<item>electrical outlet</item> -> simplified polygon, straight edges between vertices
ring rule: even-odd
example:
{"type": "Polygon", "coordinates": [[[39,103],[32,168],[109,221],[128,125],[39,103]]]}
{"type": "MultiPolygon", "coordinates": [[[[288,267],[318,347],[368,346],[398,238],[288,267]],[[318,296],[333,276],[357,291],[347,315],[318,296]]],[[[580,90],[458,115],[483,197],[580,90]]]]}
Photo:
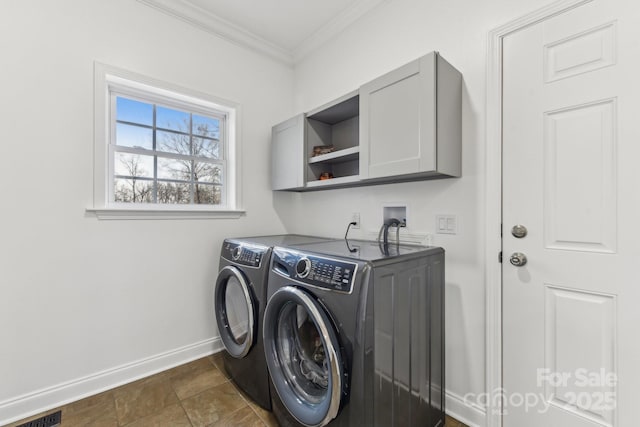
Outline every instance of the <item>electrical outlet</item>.
{"type": "Polygon", "coordinates": [[[354,229],[360,229],[360,213],[353,213],[352,216],[351,222],[355,222],[356,224],[351,226],[354,229]]]}

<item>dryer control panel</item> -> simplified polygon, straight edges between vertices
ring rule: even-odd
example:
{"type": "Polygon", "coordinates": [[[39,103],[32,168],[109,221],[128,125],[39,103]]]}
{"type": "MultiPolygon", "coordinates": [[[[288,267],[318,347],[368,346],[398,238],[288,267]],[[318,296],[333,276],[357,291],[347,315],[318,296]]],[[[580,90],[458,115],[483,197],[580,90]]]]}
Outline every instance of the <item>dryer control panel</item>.
{"type": "Polygon", "coordinates": [[[225,242],[222,248],[222,257],[237,264],[252,267],[259,268],[269,248],[256,245],[244,244],[228,241],[225,242]]]}
{"type": "Polygon", "coordinates": [[[280,248],[274,248],[272,267],[275,272],[286,277],[293,279],[308,285],[340,292],[351,293],[357,272],[358,264],[280,248]]]}

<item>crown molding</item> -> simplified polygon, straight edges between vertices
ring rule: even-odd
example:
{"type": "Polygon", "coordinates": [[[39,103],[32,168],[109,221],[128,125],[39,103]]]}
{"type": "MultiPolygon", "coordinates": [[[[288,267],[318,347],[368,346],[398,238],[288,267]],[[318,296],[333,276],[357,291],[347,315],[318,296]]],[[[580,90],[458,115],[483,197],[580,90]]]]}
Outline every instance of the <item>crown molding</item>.
{"type": "Polygon", "coordinates": [[[390,0],[359,0],[344,10],[332,20],[328,22],[299,45],[291,51],[294,63],[299,62],[312,52],[343,31],[348,27],[367,13],[382,3],[390,0]]]}
{"type": "Polygon", "coordinates": [[[232,43],[243,46],[268,56],[290,66],[294,65],[292,53],[288,50],[274,44],[218,16],[195,5],[187,0],[138,0],[139,2],[179,19],[187,23],[224,39],[232,43]]]}
{"type": "Polygon", "coordinates": [[[232,43],[248,48],[277,60],[291,67],[332,38],[341,32],[365,14],[380,4],[390,0],[360,0],[354,3],[302,42],[296,48],[289,50],[266,40],[251,32],[220,17],[192,3],[188,0],[138,0],[139,2],[183,21],[193,26],[220,37],[232,43]]]}

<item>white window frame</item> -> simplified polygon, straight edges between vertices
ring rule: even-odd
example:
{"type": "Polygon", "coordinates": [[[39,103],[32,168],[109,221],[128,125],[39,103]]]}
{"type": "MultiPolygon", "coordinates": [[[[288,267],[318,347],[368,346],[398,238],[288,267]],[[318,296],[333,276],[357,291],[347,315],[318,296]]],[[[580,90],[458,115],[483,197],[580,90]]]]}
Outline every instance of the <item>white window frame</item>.
{"type": "Polygon", "coordinates": [[[93,207],[86,210],[93,213],[100,219],[139,219],[238,218],[244,214],[240,201],[240,163],[238,157],[240,150],[239,120],[241,107],[236,103],[111,66],[96,62],[94,68],[94,100],[94,188],[93,207]],[[222,139],[224,158],[223,201],[221,205],[201,205],[193,204],[183,205],[148,203],[118,203],[113,201],[113,146],[115,127],[115,95],[123,96],[203,114],[208,110],[217,110],[226,116],[224,135],[222,139]]]}

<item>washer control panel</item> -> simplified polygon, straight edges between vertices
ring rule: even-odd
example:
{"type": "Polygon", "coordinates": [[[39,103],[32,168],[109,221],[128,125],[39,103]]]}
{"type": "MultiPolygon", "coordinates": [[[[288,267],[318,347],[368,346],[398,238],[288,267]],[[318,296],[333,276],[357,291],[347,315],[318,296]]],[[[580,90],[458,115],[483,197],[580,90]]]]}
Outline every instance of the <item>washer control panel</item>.
{"type": "Polygon", "coordinates": [[[247,266],[258,268],[261,264],[268,249],[268,248],[255,245],[243,244],[235,242],[225,241],[225,242],[222,248],[222,257],[237,264],[247,266]]]}
{"type": "Polygon", "coordinates": [[[274,248],[274,252],[272,265],[272,269],[279,274],[309,285],[334,291],[349,293],[352,291],[358,265],[354,263],[308,254],[280,248],[274,248]]]}

